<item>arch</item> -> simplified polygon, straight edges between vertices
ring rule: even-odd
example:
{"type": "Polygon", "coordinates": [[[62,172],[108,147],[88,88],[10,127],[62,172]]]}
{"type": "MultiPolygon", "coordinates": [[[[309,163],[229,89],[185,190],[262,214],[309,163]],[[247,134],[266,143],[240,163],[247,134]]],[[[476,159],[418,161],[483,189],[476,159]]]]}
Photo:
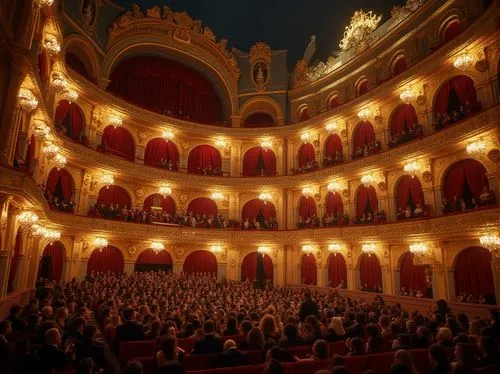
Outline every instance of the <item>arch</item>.
{"type": "Polygon", "coordinates": [[[217,216],[217,206],[216,202],[211,199],[203,197],[195,198],[195,199],[191,200],[187,208],[187,213],[191,213],[195,216],[199,215],[201,216],[205,215],[206,216],[217,216]]]}
{"type": "Polygon", "coordinates": [[[217,276],[218,270],[217,260],[215,255],[211,252],[206,250],[197,250],[190,253],[186,258],[184,262],[183,269],[183,273],[188,274],[207,273],[212,275],[217,276]]]}
{"type": "Polygon", "coordinates": [[[336,192],[328,192],[325,198],[325,213],[329,215],[333,215],[337,216],[341,214],[343,214],[344,210],[342,198],[340,194],[336,192]]]}
{"type": "Polygon", "coordinates": [[[275,124],[274,119],[269,113],[263,112],[255,112],[246,117],[243,123],[243,127],[248,128],[254,128],[267,127],[274,126],[275,124]]]}
{"type": "Polygon", "coordinates": [[[147,55],[129,57],[119,62],[115,67],[110,76],[110,83],[108,90],[118,96],[134,104],[161,114],[202,123],[214,123],[223,121],[222,102],[212,83],[200,72],[180,63],[161,56],[147,55]]]}
{"type": "Polygon", "coordinates": [[[356,193],[356,212],[358,219],[369,214],[370,213],[373,218],[374,213],[378,213],[378,201],[376,191],[373,186],[367,186],[361,185],[358,189],[356,193]]]}
{"type": "Polygon", "coordinates": [[[340,107],[340,100],[339,96],[337,92],[334,92],[329,95],[327,99],[327,108],[330,110],[338,107],[339,105],[340,107]]]}
{"type": "Polygon", "coordinates": [[[243,127],[252,127],[246,125],[247,119],[254,113],[264,113],[268,115],[272,118],[272,124],[282,124],[284,120],[284,114],[281,106],[279,102],[272,98],[268,96],[259,96],[248,99],[242,105],[240,109],[240,114],[243,119],[245,119],[243,122],[243,127]]]}
{"type": "Polygon", "coordinates": [[[301,267],[301,284],[310,285],[317,285],[317,267],[316,260],[314,255],[309,254],[302,256],[301,267]]]}
{"type": "Polygon", "coordinates": [[[276,176],[276,157],[274,152],[270,149],[264,149],[260,147],[253,147],[246,151],[243,157],[243,165],[242,172],[243,176],[276,176]]]}
{"type": "Polygon", "coordinates": [[[49,174],[45,185],[45,189],[49,203],[60,203],[64,202],[68,203],[72,201],[75,188],[74,180],[70,173],[65,169],[58,169],[54,167],[51,170],[49,174]],[[57,198],[57,201],[54,199],[57,198]]]}
{"type": "Polygon", "coordinates": [[[104,130],[102,137],[100,148],[104,151],[111,154],[131,161],[135,161],[135,145],[134,140],[130,132],[126,129],[122,127],[115,127],[109,124],[104,130]]]}
{"type": "Polygon", "coordinates": [[[142,251],[136,260],[134,270],[139,272],[144,271],[164,271],[168,272],[173,270],[173,263],[171,255],[165,250],[159,251],[161,252],[156,252],[150,248],[145,249],[147,250],[142,251]]]}
{"type": "Polygon", "coordinates": [[[370,122],[366,121],[361,121],[356,127],[353,133],[353,158],[357,158],[369,153],[368,149],[376,149],[376,141],[375,130],[373,126],[370,122]]]}
{"type": "Polygon", "coordinates": [[[66,100],[63,100],[58,103],[55,114],[55,126],[58,131],[59,132],[73,140],[82,141],[86,139],[85,132],[85,127],[86,127],[84,114],[80,107],[75,103],[70,103],[66,100]]]}
{"type": "Polygon", "coordinates": [[[310,143],[303,143],[300,147],[298,154],[298,164],[300,169],[311,169],[314,165],[315,161],[315,151],[314,146],[310,143]],[[308,164],[312,166],[310,168],[308,164]]]}
{"type": "Polygon", "coordinates": [[[390,69],[391,75],[394,77],[402,73],[407,70],[407,60],[406,56],[404,52],[398,52],[391,60],[389,67],[390,69]]]}
{"type": "Polygon", "coordinates": [[[443,42],[446,43],[452,40],[462,33],[463,29],[463,27],[461,23],[459,18],[457,16],[449,20],[442,26],[441,30],[441,37],[443,42]]]}
{"type": "Polygon", "coordinates": [[[339,287],[342,283],[343,287],[340,288],[347,288],[347,267],[345,259],[343,255],[338,253],[331,253],[328,257],[328,282],[329,286],[334,287],[339,287]]]}
{"type": "Polygon", "coordinates": [[[94,272],[101,272],[122,273],[124,270],[124,259],[121,250],[116,247],[108,245],[101,250],[94,250],[91,255],[88,262],[87,267],[87,274],[94,272]]]}
{"type": "Polygon", "coordinates": [[[85,63],[81,60],[79,56],[72,52],[66,52],[65,55],[65,62],[66,66],[70,68],[74,71],[81,75],[83,77],[89,80],[91,80],[90,75],[87,68],[85,63]]]}
{"type": "Polygon", "coordinates": [[[118,208],[131,208],[131,199],[129,193],[123,188],[116,185],[112,185],[108,187],[102,187],[99,191],[98,195],[97,202],[99,206],[103,205],[107,207],[113,205],[115,209],[118,208]]]}
{"type": "Polygon", "coordinates": [[[338,134],[330,134],[327,138],[324,145],[323,163],[326,165],[334,164],[342,161],[343,157],[342,140],[338,134]]]}
{"type": "Polygon", "coordinates": [[[14,282],[17,271],[18,264],[19,258],[21,254],[22,241],[23,241],[21,229],[18,229],[16,234],[14,247],[12,256],[10,260],[7,288],[7,293],[11,293],[15,291],[14,282]]]}
{"type": "Polygon", "coordinates": [[[429,295],[428,288],[430,288],[427,283],[426,276],[425,267],[424,265],[418,266],[414,265],[414,261],[415,255],[409,251],[405,251],[401,256],[399,260],[400,266],[400,286],[405,288],[408,291],[412,289],[415,295],[419,289],[427,298],[429,295]]]}
{"type": "Polygon", "coordinates": [[[303,219],[304,221],[309,218],[314,218],[317,214],[317,210],[315,201],[313,197],[309,196],[302,196],[299,201],[299,217],[303,219]]]}
{"type": "Polygon", "coordinates": [[[57,242],[47,244],[44,249],[42,256],[39,266],[37,279],[42,278],[57,282],[61,280],[63,268],[63,264],[65,256],[65,249],[64,245],[59,241],[55,241],[57,242]]]}
{"type": "Polygon", "coordinates": [[[251,282],[257,281],[257,276],[259,272],[263,272],[262,273],[264,280],[268,281],[272,284],[274,276],[274,272],[273,263],[271,257],[266,254],[263,256],[257,252],[251,252],[245,256],[242,262],[241,269],[241,280],[247,280],[251,282]]]}
{"type": "Polygon", "coordinates": [[[391,116],[390,125],[390,133],[393,144],[394,143],[400,144],[412,139],[416,133],[418,125],[418,119],[417,114],[413,105],[409,104],[402,104],[396,108],[391,116]]]}
{"type": "Polygon", "coordinates": [[[397,209],[403,211],[409,206],[413,213],[415,209],[418,206],[423,209],[425,205],[424,195],[421,183],[417,177],[413,177],[408,175],[403,175],[399,180],[397,184],[396,191],[396,197],[397,209]]]}
{"type": "Polygon", "coordinates": [[[299,122],[302,122],[307,120],[311,118],[311,111],[309,106],[308,105],[304,105],[300,107],[298,112],[299,116],[299,122]]]}
{"type": "Polygon", "coordinates": [[[83,68],[81,72],[71,66],[71,60],[69,65],[66,61],[66,64],[79,74],[92,81],[96,81],[98,76],[101,63],[95,51],[93,44],[86,38],[81,36],[80,34],[75,33],[65,37],[64,42],[64,49],[65,61],[67,55],[70,54],[76,57],[84,67],[87,74],[86,76],[82,74],[83,68]]]}
{"type": "Polygon", "coordinates": [[[477,300],[481,294],[491,304],[495,304],[495,288],[493,274],[491,265],[492,255],[489,250],[479,246],[474,246],[463,249],[456,257],[455,262],[454,278],[455,282],[455,291],[457,296],[464,294],[467,296],[471,294],[477,300]]]}
{"type": "Polygon", "coordinates": [[[372,292],[377,290],[378,286],[383,287],[382,280],[382,273],[380,263],[378,257],[374,255],[363,253],[360,257],[359,264],[360,280],[363,290],[372,292]]]}
{"type": "Polygon", "coordinates": [[[265,202],[259,199],[252,199],[245,203],[242,209],[241,217],[242,221],[248,218],[251,222],[254,218],[260,221],[268,220],[271,218],[276,218],[276,210],[274,204],[270,202],[265,202]]]}
{"type": "Polygon", "coordinates": [[[368,84],[368,80],[364,75],[363,77],[359,78],[357,82],[356,83],[356,91],[358,94],[360,96],[368,92],[369,89],[368,84]]]}
{"type": "Polygon", "coordinates": [[[188,164],[187,168],[189,173],[206,174],[212,174],[208,171],[213,170],[220,171],[222,166],[222,161],[221,156],[218,150],[212,146],[204,144],[205,145],[199,145],[193,148],[190,152],[188,158],[188,164]]]}
{"type": "Polygon", "coordinates": [[[178,168],[179,160],[180,158],[178,149],[175,143],[169,140],[166,140],[162,138],[155,138],[150,140],[147,144],[145,149],[144,160],[145,165],[161,167],[167,167],[171,170],[176,171],[178,168]]]}
{"type": "Polygon", "coordinates": [[[157,210],[161,210],[162,212],[167,213],[171,215],[176,215],[176,204],[174,199],[170,196],[165,197],[159,194],[160,193],[156,193],[148,196],[145,200],[143,204],[143,209],[148,211],[153,209],[157,210]]]}

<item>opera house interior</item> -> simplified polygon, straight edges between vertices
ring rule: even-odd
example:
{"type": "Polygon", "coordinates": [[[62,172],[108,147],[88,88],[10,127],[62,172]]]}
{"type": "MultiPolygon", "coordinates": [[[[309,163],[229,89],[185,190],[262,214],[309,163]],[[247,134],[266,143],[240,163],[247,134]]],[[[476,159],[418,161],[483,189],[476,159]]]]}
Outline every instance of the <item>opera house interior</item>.
{"type": "Polygon", "coordinates": [[[0,0],[0,364],[2,373],[189,373],[193,374],[370,373],[500,373],[500,341],[500,0],[385,0],[346,2],[317,2],[318,17],[298,22],[310,2],[291,2],[280,20],[259,5],[285,3],[277,0],[240,1],[98,0],[0,0]]]}

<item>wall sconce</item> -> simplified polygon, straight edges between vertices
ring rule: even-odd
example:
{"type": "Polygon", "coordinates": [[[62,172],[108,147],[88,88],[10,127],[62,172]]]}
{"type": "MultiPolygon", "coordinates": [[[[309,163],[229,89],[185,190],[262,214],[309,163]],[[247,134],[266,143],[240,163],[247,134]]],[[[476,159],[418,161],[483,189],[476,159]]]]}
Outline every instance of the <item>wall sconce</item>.
{"type": "Polygon", "coordinates": [[[37,108],[39,103],[38,99],[34,96],[33,92],[29,89],[21,87],[18,94],[18,98],[17,101],[20,107],[23,111],[27,113],[31,113],[33,111],[37,108]]]}
{"type": "Polygon", "coordinates": [[[417,161],[413,160],[408,162],[404,165],[404,172],[414,178],[416,175],[420,170],[420,166],[417,161]]]}
{"type": "Polygon", "coordinates": [[[363,244],[362,247],[362,252],[368,254],[368,256],[372,256],[371,255],[376,253],[376,250],[377,248],[375,244],[369,243],[371,244],[363,244]]]}
{"type": "Polygon", "coordinates": [[[455,58],[453,63],[454,67],[463,72],[464,72],[470,69],[473,63],[473,59],[472,55],[467,52],[464,52],[460,54],[455,58]]]}
{"type": "Polygon", "coordinates": [[[101,183],[104,184],[107,189],[109,189],[110,186],[114,184],[114,179],[113,175],[109,174],[103,174],[101,177],[101,183]]]}
{"type": "Polygon", "coordinates": [[[500,237],[497,236],[499,235],[494,234],[490,234],[488,235],[484,235],[479,238],[481,246],[485,247],[486,248],[492,252],[497,251],[500,247],[500,237]]]}
{"type": "Polygon", "coordinates": [[[50,56],[57,54],[61,51],[61,47],[59,42],[57,40],[56,36],[51,34],[46,34],[44,37],[43,41],[43,45],[46,50],[50,56]]]}
{"type": "Polygon", "coordinates": [[[300,138],[303,143],[307,143],[310,142],[311,138],[311,136],[309,132],[306,132],[301,134],[300,138]]]}
{"type": "Polygon", "coordinates": [[[270,193],[266,192],[262,192],[261,194],[260,192],[259,199],[263,201],[264,201],[265,204],[272,199],[272,197],[270,193]]]}
{"type": "Polygon", "coordinates": [[[479,140],[473,142],[468,144],[466,148],[467,153],[472,156],[483,154],[486,150],[486,144],[483,142],[479,140]]]}
{"type": "Polygon", "coordinates": [[[304,187],[302,190],[302,195],[306,197],[310,197],[313,196],[314,193],[312,188],[310,187],[304,187]]]}
{"type": "Polygon", "coordinates": [[[258,254],[261,254],[264,258],[265,256],[265,255],[270,253],[271,252],[271,248],[267,246],[259,246],[257,250],[258,254]]]}
{"type": "Polygon", "coordinates": [[[41,8],[41,7],[50,6],[53,4],[54,0],[35,0],[36,4],[41,8]]]}
{"type": "Polygon", "coordinates": [[[50,244],[53,244],[54,242],[59,240],[61,236],[61,233],[58,231],[50,229],[45,229],[43,233],[43,237],[48,240],[50,244]]]}
{"type": "Polygon", "coordinates": [[[118,115],[114,114],[111,114],[107,116],[106,120],[107,124],[112,126],[115,128],[120,127],[123,123],[123,122],[122,118],[118,115]]]}
{"type": "Polygon", "coordinates": [[[327,124],[326,127],[325,127],[328,132],[333,133],[338,130],[338,125],[337,121],[332,121],[327,124]]]}
{"type": "Polygon", "coordinates": [[[59,91],[64,90],[66,89],[68,84],[62,73],[58,72],[54,72],[52,75],[51,84],[59,91]]]}
{"type": "Polygon", "coordinates": [[[63,90],[60,93],[60,98],[69,102],[70,104],[76,101],[78,98],[79,97],[78,92],[77,93],[74,89],[68,88],[63,90]]]}
{"type": "Polygon", "coordinates": [[[266,151],[272,148],[272,142],[268,140],[265,140],[260,143],[261,147],[264,151],[266,151]]]}
{"type": "Polygon", "coordinates": [[[335,255],[339,253],[341,253],[342,248],[340,244],[333,243],[335,244],[330,244],[328,247],[328,251],[334,254],[335,255]]]}
{"type": "Polygon", "coordinates": [[[400,94],[400,98],[405,104],[409,104],[414,99],[415,95],[411,87],[406,87],[408,88],[403,89],[400,94]]]}
{"type": "Polygon", "coordinates": [[[221,253],[223,250],[222,246],[218,245],[213,245],[210,247],[210,251],[215,254],[221,253]]]}
{"type": "Polygon", "coordinates": [[[359,118],[363,121],[368,121],[371,115],[371,111],[368,109],[367,108],[360,110],[358,113],[358,118],[359,118]]]}
{"type": "Polygon", "coordinates": [[[223,200],[224,196],[222,192],[213,192],[211,195],[212,199],[216,201],[218,201],[223,200]]]}
{"type": "Polygon", "coordinates": [[[371,174],[366,174],[361,177],[361,182],[365,187],[369,187],[373,182],[374,184],[375,179],[373,175],[371,174]]]}
{"type": "Polygon", "coordinates": [[[331,182],[333,183],[329,183],[327,187],[328,191],[331,192],[337,193],[342,190],[340,183],[336,182],[331,182]]]}
{"type": "Polygon", "coordinates": [[[157,242],[153,241],[150,246],[151,249],[157,254],[164,250],[164,246],[161,242],[157,242]]]}
{"type": "Polygon", "coordinates": [[[65,167],[67,162],[67,161],[66,157],[60,154],[56,154],[53,159],[53,161],[57,170],[59,170],[65,167]]]}
{"type": "Polygon", "coordinates": [[[22,228],[26,229],[32,226],[37,223],[39,219],[38,215],[33,212],[29,210],[24,210],[18,214],[17,219],[22,228]]]}
{"type": "Polygon", "coordinates": [[[164,185],[159,188],[159,194],[163,196],[163,198],[167,198],[166,197],[171,195],[172,191],[171,187],[167,185],[164,185]]]}
{"type": "Polygon", "coordinates": [[[108,240],[104,238],[100,237],[98,237],[94,239],[93,243],[93,247],[101,252],[102,252],[103,249],[108,246],[108,240]]]}
{"type": "Polygon", "coordinates": [[[226,148],[227,146],[227,144],[225,140],[223,139],[216,139],[214,145],[215,143],[216,147],[221,148],[226,148]]]}
{"type": "Polygon", "coordinates": [[[426,253],[428,252],[428,248],[426,244],[424,243],[412,243],[414,244],[410,244],[409,248],[410,252],[416,255],[420,255],[422,256],[426,253]]]}
{"type": "Polygon", "coordinates": [[[58,153],[60,149],[58,146],[53,143],[49,142],[42,148],[42,152],[47,155],[48,159],[51,160],[55,158],[55,157],[58,153]]]}
{"type": "Polygon", "coordinates": [[[172,130],[168,129],[162,132],[162,136],[165,141],[170,141],[174,138],[174,134],[172,130]]]}
{"type": "Polygon", "coordinates": [[[36,138],[41,139],[46,138],[50,133],[50,127],[46,125],[45,121],[39,120],[34,120],[33,123],[33,133],[36,138]]]}
{"type": "Polygon", "coordinates": [[[313,253],[313,247],[310,245],[303,245],[302,248],[302,252],[303,252],[308,256],[313,253]]]}

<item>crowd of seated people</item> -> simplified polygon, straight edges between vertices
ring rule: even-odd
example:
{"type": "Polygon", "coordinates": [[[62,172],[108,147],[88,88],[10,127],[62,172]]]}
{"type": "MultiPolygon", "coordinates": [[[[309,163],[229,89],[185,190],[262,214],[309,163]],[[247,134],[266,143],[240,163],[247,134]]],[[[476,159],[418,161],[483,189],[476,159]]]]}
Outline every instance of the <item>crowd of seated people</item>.
{"type": "Polygon", "coordinates": [[[198,174],[208,176],[223,176],[223,170],[217,167],[213,167],[209,165],[208,167],[204,168],[197,168],[195,173],[198,174]]]}
{"type": "Polygon", "coordinates": [[[167,160],[163,158],[160,158],[160,159],[155,166],[167,169],[170,171],[178,171],[178,162],[176,161],[171,160],[167,160]]]}
{"type": "Polygon", "coordinates": [[[406,289],[406,287],[402,286],[400,290],[400,296],[405,296],[414,297],[423,298],[427,297],[425,293],[420,289],[413,290],[415,289],[412,288],[406,289]]]}
{"type": "Polygon", "coordinates": [[[309,172],[316,170],[319,168],[319,165],[317,161],[306,161],[308,162],[304,164],[299,166],[299,167],[294,169],[293,172],[294,174],[298,174],[302,173],[309,172]]]}
{"type": "MultiPolygon", "coordinates": [[[[156,108],[156,112],[167,116],[170,117],[176,118],[187,121],[199,122],[203,123],[205,123],[200,121],[192,120],[189,114],[190,113],[185,113],[180,109],[177,111],[173,111],[169,109],[163,108],[156,108]]],[[[224,127],[231,127],[231,124],[226,121],[215,121],[208,124],[212,125],[224,127]]]]}
{"type": "Polygon", "coordinates": [[[422,129],[421,127],[414,124],[413,127],[410,127],[407,132],[404,128],[401,133],[390,135],[391,138],[388,144],[390,148],[407,142],[415,139],[422,136],[422,129]]]}
{"type": "Polygon", "coordinates": [[[470,294],[467,295],[464,291],[457,296],[457,300],[458,302],[462,302],[480,304],[495,304],[494,299],[495,297],[492,295],[487,295],[479,294],[477,298],[470,294]]]}
{"type": "Polygon", "coordinates": [[[335,283],[331,281],[328,282],[328,286],[333,288],[342,289],[346,289],[347,287],[346,282],[342,279],[340,282],[336,283],[335,283]]]}
{"type": "Polygon", "coordinates": [[[318,216],[316,215],[310,216],[304,219],[303,217],[299,215],[298,217],[297,226],[298,229],[311,228],[319,228],[320,226],[320,220],[318,216]]]}
{"type": "Polygon", "coordinates": [[[357,159],[371,155],[376,154],[381,150],[381,146],[380,142],[376,140],[372,142],[364,145],[362,147],[358,147],[355,151],[352,156],[353,159],[357,159]]]}
{"type": "Polygon", "coordinates": [[[382,293],[383,291],[383,289],[381,285],[376,285],[372,287],[365,283],[360,286],[360,291],[367,292],[382,293]]]}
{"type": "Polygon", "coordinates": [[[387,217],[385,211],[379,211],[375,213],[373,213],[373,214],[369,212],[359,217],[358,216],[354,218],[352,223],[355,224],[374,224],[383,223],[387,222],[387,217]]]}
{"type": "Polygon", "coordinates": [[[254,219],[245,218],[240,226],[242,230],[278,230],[278,222],[275,217],[269,217],[267,220],[263,217],[252,218],[254,219]]]}
{"type": "Polygon", "coordinates": [[[448,201],[444,196],[441,209],[444,214],[455,212],[463,212],[469,210],[487,206],[494,205],[496,202],[495,194],[491,191],[484,185],[483,190],[478,200],[476,197],[472,197],[469,202],[462,198],[458,199],[455,195],[452,200],[453,201],[448,201]]]}
{"type": "Polygon", "coordinates": [[[450,125],[460,121],[465,118],[481,110],[481,107],[479,103],[473,104],[466,100],[465,105],[460,105],[458,110],[454,110],[447,113],[436,113],[433,126],[434,126],[436,130],[440,130],[450,125]]]}
{"type": "Polygon", "coordinates": [[[343,162],[343,156],[341,152],[340,151],[336,151],[334,157],[330,156],[331,155],[324,156],[323,161],[323,165],[326,166],[331,166],[339,164],[343,162]]]}
{"type": "MultiPolygon", "coordinates": [[[[85,129],[81,129],[83,130],[78,134],[77,138],[72,139],[86,146],[90,145],[89,144],[89,142],[88,138],[85,133],[85,129]]],[[[56,131],[60,134],[66,136],[67,130],[67,129],[64,125],[60,124],[61,125],[56,125],[56,131]]]]}
{"type": "Polygon", "coordinates": [[[407,219],[416,218],[426,217],[426,212],[424,208],[420,204],[416,204],[415,208],[413,209],[408,205],[404,210],[400,207],[399,207],[397,212],[396,213],[396,219],[399,220],[407,219]]]}
{"type": "Polygon", "coordinates": [[[328,214],[324,213],[322,220],[322,223],[323,227],[343,226],[349,224],[349,218],[347,214],[328,214]]]}
{"type": "Polygon", "coordinates": [[[38,186],[40,187],[44,194],[44,196],[49,205],[50,208],[54,210],[74,213],[75,208],[74,203],[72,200],[67,201],[64,199],[57,196],[55,196],[48,191],[43,185],[38,186]]]}
{"type": "MultiPolygon", "coordinates": [[[[309,360],[322,361],[329,358],[328,342],[345,342],[349,357],[395,351],[395,365],[410,365],[404,373],[415,373],[410,355],[412,349],[427,348],[433,373],[449,373],[460,366],[483,367],[500,364],[495,338],[500,338],[500,313],[493,308],[488,318],[470,317],[462,313],[452,314],[444,300],[438,300],[436,309],[425,314],[402,310],[400,305],[387,305],[379,294],[372,300],[355,300],[335,292],[319,293],[298,289],[267,286],[258,290],[249,282],[223,280],[218,283],[214,276],[200,274],[188,276],[162,272],[146,272],[129,274],[91,273],[82,281],[46,282],[36,291],[36,297],[24,309],[14,305],[7,320],[0,323],[2,372],[46,373],[83,366],[83,359],[93,370],[109,372],[110,364],[98,339],[99,332],[91,322],[91,311],[95,312],[105,328],[103,334],[109,344],[118,353],[121,342],[146,340],[157,341],[157,352],[151,354],[158,373],[183,373],[182,363],[191,355],[213,354],[212,367],[243,366],[248,363],[247,351],[261,351],[263,360],[267,362],[266,373],[283,373],[283,371],[269,371],[270,366],[282,368],[283,363],[309,360]],[[312,353],[302,359],[295,356],[290,349],[301,345],[312,345],[312,353]],[[179,338],[191,338],[196,341],[191,352],[183,350],[177,343],[179,338]],[[455,347],[454,362],[449,360],[446,350],[455,347]],[[13,340],[13,333],[27,333],[23,340],[19,335],[13,340]],[[225,336],[238,338],[222,341],[225,336]]],[[[344,357],[335,355],[324,366],[330,373],[348,373],[336,370],[336,365],[344,365],[344,357]]]]}

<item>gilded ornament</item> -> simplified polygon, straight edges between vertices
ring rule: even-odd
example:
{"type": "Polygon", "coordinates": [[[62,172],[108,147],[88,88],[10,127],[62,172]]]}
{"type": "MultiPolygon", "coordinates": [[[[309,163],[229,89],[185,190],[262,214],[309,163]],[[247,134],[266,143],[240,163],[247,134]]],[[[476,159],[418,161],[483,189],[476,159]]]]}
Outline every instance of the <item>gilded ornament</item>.
{"type": "Polygon", "coordinates": [[[173,35],[175,39],[182,42],[189,43],[191,42],[191,40],[188,27],[184,24],[178,24],[178,25],[173,35]]]}
{"type": "Polygon", "coordinates": [[[474,67],[475,67],[476,70],[480,72],[484,72],[489,68],[488,63],[486,59],[481,59],[476,62],[474,67]]]}
{"type": "Polygon", "coordinates": [[[380,191],[385,191],[387,190],[387,186],[385,182],[383,181],[378,183],[378,187],[380,191]]]}
{"type": "Polygon", "coordinates": [[[183,248],[181,247],[177,247],[174,251],[176,258],[180,259],[183,258],[184,254],[185,253],[183,248]]]}
{"type": "Polygon", "coordinates": [[[130,257],[132,257],[136,254],[137,250],[137,247],[134,245],[133,245],[129,247],[128,246],[127,251],[130,257]]]}
{"type": "Polygon", "coordinates": [[[235,268],[236,266],[236,261],[235,259],[231,259],[229,262],[229,266],[232,268],[235,268]]]}
{"type": "Polygon", "coordinates": [[[419,106],[424,106],[425,104],[425,96],[423,94],[419,94],[421,95],[418,95],[416,101],[419,106]]]}
{"type": "Polygon", "coordinates": [[[268,65],[271,61],[272,59],[272,51],[270,47],[270,46],[263,42],[257,42],[256,44],[251,47],[249,55],[249,60],[251,64],[258,61],[263,61],[268,63],[268,65]]]}
{"type": "Polygon", "coordinates": [[[137,188],[135,192],[136,198],[142,198],[145,194],[144,190],[141,188],[137,188]]]}
{"type": "Polygon", "coordinates": [[[498,149],[493,149],[488,152],[488,158],[492,161],[496,163],[498,163],[500,160],[500,150],[498,149]]]}
{"type": "Polygon", "coordinates": [[[158,5],[146,10],[146,17],[151,18],[155,18],[160,19],[162,18],[161,15],[160,7],[158,5]]]}
{"type": "Polygon", "coordinates": [[[350,194],[348,189],[347,188],[343,190],[342,193],[343,197],[345,198],[349,198],[349,196],[350,194]]]}
{"type": "Polygon", "coordinates": [[[380,115],[376,115],[374,118],[376,124],[380,125],[381,123],[382,125],[383,119],[381,115],[380,115]]]}
{"type": "Polygon", "coordinates": [[[296,64],[292,77],[293,86],[298,87],[303,86],[309,83],[310,81],[308,74],[310,69],[307,62],[304,60],[299,60],[296,64]]]}
{"type": "Polygon", "coordinates": [[[136,4],[132,4],[132,16],[135,18],[144,18],[144,13],[140,10],[140,6],[136,4]]]}
{"type": "Polygon", "coordinates": [[[432,173],[429,171],[425,171],[422,173],[422,177],[424,181],[428,183],[432,182],[432,173]]]}
{"type": "Polygon", "coordinates": [[[346,129],[343,129],[341,132],[341,136],[345,138],[347,138],[348,133],[346,129]]]}
{"type": "Polygon", "coordinates": [[[180,196],[180,200],[182,204],[185,204],[187,202],[188,198],[189,197],[185,194],[181,194],[180,196]]]}
{"type": "Polygon", "coordinates": [[[72,260],[73,264],[77,264],[78,263],[80,258],[79,259],[79,254],[75,251],[72,256],[72,260]]]}

